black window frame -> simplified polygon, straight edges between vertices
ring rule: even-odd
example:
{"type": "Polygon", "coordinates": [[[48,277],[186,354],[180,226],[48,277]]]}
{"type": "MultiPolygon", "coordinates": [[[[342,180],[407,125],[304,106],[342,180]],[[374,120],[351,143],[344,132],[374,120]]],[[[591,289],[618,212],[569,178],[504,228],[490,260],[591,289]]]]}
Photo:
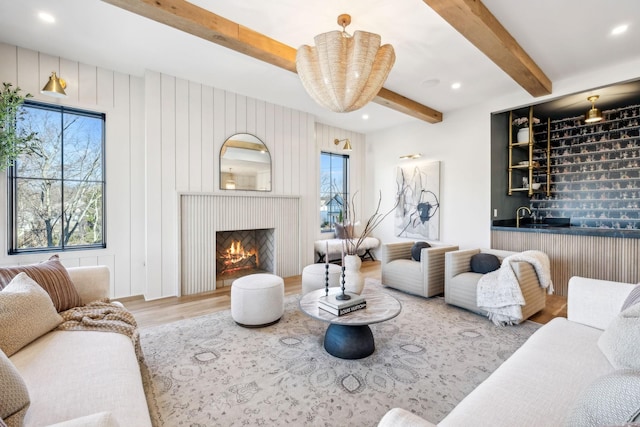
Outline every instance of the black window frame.
{"type": "MultiPolygon", "coordinates": [[[[60,245],[48,247],[17,249],[18,232],[16,220],[18,216],[17,211],[17,187],[20,177],[16,175],[16,166],[12,165],[7,171],[8,209],[8,255],[18,255],[32,253],[63,252],[83,250],[107,249],[107,204],[106,197],[107,191],[106,180],[106,113],[91,111],[62,105],[50,104],[26,99],[23,105],[27,107],[59,112],[62,127],[65,113],[100,119],[102,124],[101,159],[101,181],[93,181],[101,183],[102,191],[102,215],[101,219],[102,241],[98,243],[78,245],[65,245],[63,237],[60,241],[60,245]]],[[[63,189],[65,181],[64,174],[64,134],[61,133],[60,161],[61,171],[61,178],[51,180],[58,181],[63,189]]],[[[64,212],[64,191],[61,191],[61,202],[62,212],[64,212]]],[[[61,219],[64,229],[64,214],[61,219]]],[[[22,179],[34,179],[26,177],[22,179]]]]}
{"type": "MultiPolygon", "coordinates": [[[[350,182],[349,178],[350,160],[350,156],[347,154],[342,154],[333,152],[325,151],[321,151],[320,155],[321,159],[320,160],[322,165],[322,156],[329,156],[330,160],[336,159],[340,160],[343,164],[343,180],[344,186],[343,188],[344,192],[338,194],[342,197],[343,203],[349,200],[350,194],[350,182]]],[[[330,222],[330,227],[326,229],[322,229],[322,222],[320,227],[321,233],[325,233],[334,232],[335,230],[333,223],[330,222]]],[[[320,200],[322,203],[322,196],[323,192],[321,187],[322,183],[322,179],[320,179],[320,200]]]]}

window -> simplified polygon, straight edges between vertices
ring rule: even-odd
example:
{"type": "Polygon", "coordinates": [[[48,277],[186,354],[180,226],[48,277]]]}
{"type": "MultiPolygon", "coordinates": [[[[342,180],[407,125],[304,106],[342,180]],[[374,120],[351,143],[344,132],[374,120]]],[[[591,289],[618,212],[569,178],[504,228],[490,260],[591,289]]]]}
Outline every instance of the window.
{"type": "Polygon", "coordinates": [[[9,171],[9,210],[10,242],[9,253],[16,253],[40,250],[47,251],[86,248],[106,248],[104,234],[105,214],[104,144],[105,115],[58,106],[26,101],[22,107],[26,113],[18,125],[27,131],[37,133],[38,141],[33,152],[21,155],[9,171]]]}
{"type": "Polygon", "coordinates": [[[322,152],[320,164],[320,214],[321,232],[328,232],[333,231],[333,224],[336,222],[342,222],[342,212],[344,201],[348,199],[348,166],[349,156],[322,152]]]}

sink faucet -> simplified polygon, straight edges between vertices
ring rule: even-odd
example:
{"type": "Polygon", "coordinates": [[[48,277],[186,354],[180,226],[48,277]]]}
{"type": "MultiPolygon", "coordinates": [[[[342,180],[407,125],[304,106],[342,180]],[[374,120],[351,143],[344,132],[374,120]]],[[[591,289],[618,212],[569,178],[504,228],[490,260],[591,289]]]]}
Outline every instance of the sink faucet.
{"type": "Polygon", "coordinates": [[[530,216],[532,214],[531,210],[528,207],[524,206],[520,206],[522,207],[518,207],[516,211],[516,227],[519,228],[520,224],[520,219],[524,219],[524,215],[520,216],[520,211],[523,210],[524,210],[529,213],[530,216]]]}

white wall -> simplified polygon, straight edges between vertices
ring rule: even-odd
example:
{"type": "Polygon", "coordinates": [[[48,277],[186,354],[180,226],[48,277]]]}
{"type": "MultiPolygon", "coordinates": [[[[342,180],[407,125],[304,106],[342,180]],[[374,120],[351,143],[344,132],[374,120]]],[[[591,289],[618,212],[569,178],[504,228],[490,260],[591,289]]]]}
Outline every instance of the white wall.
{"type": "MultiPolygon", "coordinates": [[[[332,139],[350,137],[353,143],[351,179],[356,190],[363,186],[364,142],[363,135],[319,124],[309,114],[148,70],[145,75],[146,179],[146,196],[147,212],[146,225],[148,280],[145,295],[147,299],[179,294],[178,192],[219,193],[219,154],[224,141],[230,136],[239,132],[253,134],[262,140],[270,151],[272,162],[272,194],[300,196],[300,246],[302,250],[300,272],[302,267],[313,262],[313,242],[320,236],[319,205],[319,159],[321,150],[337,150],[332,139]]],[[[254,194],[254,192],[232,191],[236,194],[254,194]]]]}
{"type": "MultiPolygon", "coordinates": [[[[319,204],[319,151],[340,151],[333,143],[334,138],[350,138],[353,146],[351,169],[352,190],[366,193],[364,175],[364,135],[315,123],[314,117],[309,114],[149,70],[141,77],[131,76],[5,44],[0,43],[0,82],[10,82],[33,94],[35,100],[106,113],[107,249],[101,250],[63,252],[60,257],[66,266],[107,264],[112,272],[112,297],[120,297],[144,294],[147,299],[178,295],[179,289],[178,192],[219,193],[219,153],[224,141],[235,132],[252,133],[264,141],[272,157],[272,194],[300,196],[301,236],[301,267],[313,262],[313,242],[320,237],[319,204]],[[67,81],[67,98],[61,100],[41,95],[38,91],[47,81],[52,70],[67,81]]],[[[0,265],[33,263],[48,258],[49,254],[7,255],[7,226],[0,226],[0,265]]],[[[0,173],[0,223],[7,224],[6,175],[0,173]]]]}
{"type": "MultiPolygon", "coordinates": [[[[488,219],[482,213],[489,211],[490,201],[489,187],[490,183],[490,142],[488,136],[490,129],[489,115],[479,119],[472,111],[466,110],[452,113],[446,116],[445,120],[438,124],[414,123],[367,135],[367,172],[374,190],[382,189],[382,204],[381,211],[386,212],[393,206],[396,190],[396,168],[401,165],[414,164],[427,161],[440,161],[440,241],[461,245],[471,245],[477,242],[489,241],[490,233],[488,219]],[[399,156],[421,152],[422,158],[414,160],[400,160],[399,156]],[[480,136],[487,134],[486,139],[480,136]]],[[[384,242],[406,240],[395,236],[393,213],[372,233],[384,242]]],[[[369,206],[378,199],[376,194],[374,199],[369,199],[369,206]]]]}
{"type": "MultiPolygon", "coordinates": [[[[553,95],[534,99],[523,91],[494,98],[483,104],[445,113],[443,122],[437,124],[415,123],[400,126],[366,135],[367,155],[367,179],[373,183],[371,190],[383,189],[383,202],[392,207],[395,191],[395,168],[407,161],[401,161],[398,156],[414,153],[422,153],[422,159],[411,161],[416,162],[427,159],[441,161],[441,186],[440,241],[455,244],[463,248],[490,246],[491,199],[490,154],[490,116],[492,112],[504,111],[520,106],[538,103],[570,94],[621,82],[640,78],[640,60],[632,60],[625,63],[607,66],[594,71],[553,83],[553,95]]],[[[389,217],[373,234],[385,242],[403,240],[395,236],[393,228],[393,218],[389,217]]],[[[585,110],[589,106],[585,99],[585,110]]]]}
{"type": "MultiPolygon", "coordinates": [[[[143,196],[144,188],[143,103],[144,88],[142,79],[123,74],[9,45],[0,43],[0,82],[9,82],[20,87],[23,94],[30,93],[35,100],[51,104],[59,104],[106,113],[106,172],[107,186],[106,203],[108,223],[106,229],[107,248],[102,250],[71,251],[60,254],[62,262],[66,267],[103,264],[109,266],[111,271],[111,293],[112,297],[141,294],[145,286],[144,249],[144,211],[143,196]],[[68,82],[66,92],[68,96],[63,101],[40,94],[40,89],[47,82],[52,70],[68,82]]],[[[2,173],[0,177],[0,265],[33,263],[48,258],[50,254],[7,255],[7,195],[6,174],[2,173]]]]}
{"type": "MultiPolygon", "coordinates": [[[[146,102],[145,106],[146,118],[147,187],[146,198],[148,215],[146,223],[148,249],[147,260],[149,278],[146,298],[154,298],[177,294],[179,290],[178,225],[177,192],[219,192],[219,154],[224,141],[233,134],[240,132],[253,134],[262,140],[270,151],[272,162],[272,193],[282,195],[301,195],[301,214],[303,218],[313,217],[317,205],[312,198],[315,192],[316,151],[313,138],[315,123],[313,117],[305,113],[147,70],[145,77],[146,102]]],[[[313,236],[306,227],[302,233],[303,247],[313,247],[313,236]]],[[[302,257],[305,262],[311,259],[311,250],[302,257]]]]}

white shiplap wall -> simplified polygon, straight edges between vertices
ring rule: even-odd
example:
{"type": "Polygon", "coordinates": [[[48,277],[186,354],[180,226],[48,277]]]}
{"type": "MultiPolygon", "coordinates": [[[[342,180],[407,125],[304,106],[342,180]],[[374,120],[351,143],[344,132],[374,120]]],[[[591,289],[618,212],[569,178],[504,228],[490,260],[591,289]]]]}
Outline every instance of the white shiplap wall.
{"type": "MultiPolygon", "coordinates": [[[[54,103],[106,113],[107,242],[106,250],[71,252],[60,255],[66,266],[106,264],[112,271],[112,295],[116,297],[144,294],[147,299],[176,295],[179,291],[178,192],[219,192],[219,151],[227,137],[240,131],[256,135],[266,143],[273,160],[273,195],[300,196],[300,226],[301,267],[313,262],[313,241],[319,238],[319,154],[321,150],[338,152],[340,148],[333,144],[333,138],[350,138],[354,149],[351,155],[351,190],[365,193],[364,170],[364,135],[315,123],[314,117],[306,113],[152,71],[137,77],[5,44],[0,43],[0,80],[16,84],[42,102],[54,103]],[[46,82],[52,70],[68,82],[66,99],[59,100],[41,95],[38,91],[46,82]]],[[[6,227],[0,226],[0,265],[40,262],[46,254],[7,256],[6,227]]],[[[0,220],[6,225],[6,176],[0,173],[0,220]]]]}
{"type": "MultiPolygon", "coordinates": [[[[75,251],[60,254],[63,263],[66,267],[103,264],[108,265],[111,271],[111,293],[113,297],[142,294],[145,290],[144,245],[144,205],[141,197],[144,191],[143,103],[143,79],[5,44],[0,43],[0,81],[10,83],[21,88],[23,94],[30,92],[35,100],[51,104],[60,104],[105,113],[107,117],[106,132],[106,169],[107,187],[106,202],[108,223],[106,227],[108,248],[103,250],[75,251]],[[52,70],[67,81],[67,98],[60,100],[39,94],[40,88],[47,82],[52,70]]],[[[6,174],[0,173],[0,264],[5,265],[33,263],[48,258],[49,254],[7,255],[7,205],[6,174]]]]}
{"type": "MultiPolygon", "coordinates": [[[[148,209],[147,224],[148,248],[147,257],[149,281],[148,299],[179,293],[179,275],[178,192],[195,193],[219,192],[219,154],[224,141],[234,133],[245,132],[256,135],[267,145],[272,157],[272,196],[300,196],[300,229],[301,267],[313,262],[313,242],[320,237],[319,226],[319,154],[321,150],[337,151],[332,139],[350,137],[354,146],[353,159],[351,172],[352,188],[361,189],[363,183],[364,135],[316,124],[314,117],[306,113],[155,72],[147,71],[145,75],[145,104],[146,120],[147,186],[146,201],[148,209]]],[[[255,192],[233,191],[228,193],[251,195],[255,192]]]]}

